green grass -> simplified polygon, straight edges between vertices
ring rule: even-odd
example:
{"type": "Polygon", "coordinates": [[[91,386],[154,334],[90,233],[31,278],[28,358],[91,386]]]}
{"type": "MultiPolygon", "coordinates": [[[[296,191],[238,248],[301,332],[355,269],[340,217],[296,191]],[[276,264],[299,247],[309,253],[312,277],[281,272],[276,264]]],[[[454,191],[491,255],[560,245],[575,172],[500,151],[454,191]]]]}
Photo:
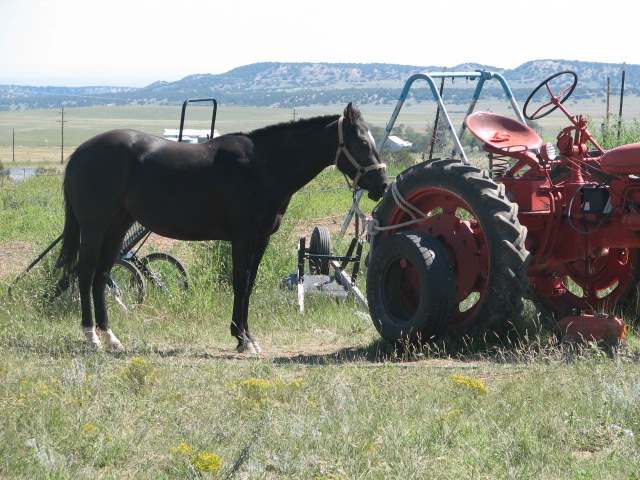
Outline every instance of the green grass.
{"type": "Polygon", "coordinates": [[[533,364],[447,368],[434,366],[386,365],[371,367],[355,364],[335,363],[318,367],[303,363],[285,365],[267,360],[213,360],[184,355],[119,357],[87,351],[74,358],[43,358],[34,372],[7,370],[1,389],[5,441],[0,453],[9,478],[208,478],[208,474],[195,468],[192,455],[204,451],[221,458],[220,478],[229,478],[236,470],[239,478],[635,478],[638,462],[636,439],[626,432],[637,428],[637,371],[591,360],[575,365],[540,366],[533,364]]]}
{"type": "MultiPolygon", "coordinates": [[[[572,349],[558,345],[530,305],[510,338],[446,339],[417,355],[398,356],[377,334],[364,309],[351,298],[343,301],[308,295],[305,315],[298,314],[295,293],[278,287],[282,277],[295,271],[298,236],[311,234],[314,224],[339,226],[351,203],[348,190],[317,191],[342,187],[342,176],[328,169],[294,198],[281,229],[273,238],[262,265],[250,310],[250,327],[266,352],[261,357],[237,357],[229,330],[232,294],[229,279],[229,247],[219,242],[170,243],[161,247],[186,263],[194,284],[184,298],[153,298],[135,310],[112,309],[111,326],[125,346],[124,352],[94,351],[85,346],[79,323],[79,306],[73,299],[48,305],[41,297],[52,287],[50,255],[8,297],[6,290],[16,273],[59,234],[63,220],[59,175],[0,184],[0,254],[15,251],[15,245],[29,244],[34,252],[8,269],[10,256],[0,256],[0,391],[0,479],[111,479],[236,478],[259,479],[426,479],[495,478],[640,479],[640,343],[632,330],[624,347],[606,350],[593,346],[572,349]]],[[[362,208],[369,213],[374,205],[365,200],[362,208]]],[[[345,243],[336,243],[336,251],[344,252],[345,243]]]]}
{"type": "Polygon", "coordinates": [[[313,328],[334,329],[324,344],[324,353],[237,359],[231,353],[218,324],[203,320],[203,312],[162,317],[143,312],[117,324],[128,347],[126,353],[93,352],[81,344],[76,326],[64,325],[60,319],[18,318],[3,326],[0,397],[4,443],[0,446],[3,474],[10,478],[212,478],[199,458],[220,459],[221,466],[216,478],[319,478],[323,479],[490,478],[637,478],[639,459],[636,435],[640,428],[638,410],[640,385],[638,364],[624,357],[609,358],[598,351],[570,354],[559,351],[540,354],[514,352],[510,363],[487,357],[454,362],[436,358],[402,363],[380,353],[380,342],[372,338],[351,309],[315,304],[309,317],[296,319],[292,306],[277,302],[266,320],[260,314],[253,320],[268,344],[271,353],[313,340],[313,328]]]}

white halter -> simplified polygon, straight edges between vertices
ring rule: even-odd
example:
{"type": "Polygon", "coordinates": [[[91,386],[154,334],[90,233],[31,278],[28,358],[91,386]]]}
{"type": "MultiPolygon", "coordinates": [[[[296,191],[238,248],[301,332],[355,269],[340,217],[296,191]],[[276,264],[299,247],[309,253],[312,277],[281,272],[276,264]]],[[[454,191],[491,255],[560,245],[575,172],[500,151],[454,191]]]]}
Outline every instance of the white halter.
{"type": "Polygon", "coordinates": [[[366,167],[359,164],[355,158],[350,153],[346,147],[344,140],[342,125],[344,118],[342,115],[338,121],[338,129],[339,143],[335,158],[334,164],[337,166],[338,159],[340,154],[344,153],[346,157],[356,169],[357,171],[355,178],[353,179],[353,183],[350,183],[347,178],[347,183],[351,189],[356,190],[358,187],[358,180],[369,171],[377,169],[386,169],[386,164],[382,163],[377,163],[366,167]]]}

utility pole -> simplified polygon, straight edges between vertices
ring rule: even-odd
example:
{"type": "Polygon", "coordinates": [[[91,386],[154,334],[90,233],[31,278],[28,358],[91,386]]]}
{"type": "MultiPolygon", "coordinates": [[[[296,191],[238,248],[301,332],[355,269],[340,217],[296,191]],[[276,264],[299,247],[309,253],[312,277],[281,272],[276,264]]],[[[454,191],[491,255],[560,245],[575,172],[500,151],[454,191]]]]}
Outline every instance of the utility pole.
{"type": "Polygon", "coordinates": [[[15,129],[16,128],[12,129],[12,161],[15,162],[15,129]]]}
{"type": "Polygon", "coordinates": [[[610,101],[611,85],[611,81],[610,76],[607,76],[607,88],[606,109],[606,123],[608,129],[610,114],[610,101]]]}
{"type": "Polygon", "coordinates": [[[606,114],[604,123],[601,124],[601,132],[603,136],[607,135],[609,129],[610,109],[610,103],[611,83],[610,76],[607,76],[607,82],[606,105],[606,114]]]}
{"type": "Polygon", "coordinates": [[[62,107],[61,114],[61,120],[57,121],[57,122],[61,124],[61,165],[64,164],[64,124],[68,122],[64,120],[64,107],[62,107]]]}
{"type": "Polygon", "coordinates": [[[297,114],[298,115],[295,110],[295,107],[293,110],[293,120],[295,123],[296,119],[297,114]]]}

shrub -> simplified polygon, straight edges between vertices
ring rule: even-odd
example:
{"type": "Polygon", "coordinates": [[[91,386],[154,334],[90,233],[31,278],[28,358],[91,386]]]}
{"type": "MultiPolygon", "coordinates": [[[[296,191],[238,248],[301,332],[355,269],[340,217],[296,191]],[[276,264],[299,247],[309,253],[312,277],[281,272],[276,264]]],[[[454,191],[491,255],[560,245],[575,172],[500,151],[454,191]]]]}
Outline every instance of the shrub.
{"type": "Polygon", "coordinates": [[[612,116],[613,118],[609,123],[598,129],[599,133],[594,134],[593,136],[603,149],[607,150],[618,146],[640,142],[640,121],[636,119],[633,120],[633,124],[630,126],[625,125],[618,116],[612,116]]]}
{"type": "Polygon", "coordinates": [[[1,160],[0,161],[0,179],[2,179],[7,178],[10,174],[10,173],[9,169],[5,169],[1,160]]]}
{"type": "Polygon", "coordinates": [[[393,152],[388,149],[384,149],[381,153],[380,157],[382,162],[386,164],[390,168],[399,170],[403,170],[415,164],[416,162],[416,156],[405,149],[401,149],[393,152]]]}

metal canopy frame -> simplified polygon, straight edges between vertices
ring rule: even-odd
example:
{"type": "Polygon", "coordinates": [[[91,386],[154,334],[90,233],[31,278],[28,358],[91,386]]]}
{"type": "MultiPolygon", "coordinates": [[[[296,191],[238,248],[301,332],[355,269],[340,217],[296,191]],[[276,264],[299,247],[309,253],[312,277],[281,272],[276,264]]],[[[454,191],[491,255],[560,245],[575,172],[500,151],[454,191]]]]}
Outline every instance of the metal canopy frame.
{"type": "MultiPolygon", "coordinates": [[[[511,106],[519,120],[526,125],[526,121],[505,78],[500,74],[482,70],[472,72],[442,72],[414,74],[406,81],[398,101],[382,136],[377,145],[378,150],[382,151],[394,126],[396,120],[408,96],[411,89],[416,81],[425,81],[429,87],[433,97],[438,106],[438,111],[445,121],[447,130],[450,132],[454,145],[451,152],[452,157],[457,151],[464,164],[469,165],[469,161],[466,156],[460,140],[466,128],[464,120],[473,113],[486,81],[495,79],[499,82],[511,106]],[[457,133],[445,106],[435,79],[462,78],[469,80],[478,81],[474,92],[458,133],[457,133]]],[[[355,194],[352,206],[343,224],[340,235],[344,235],[352,219],[364,191],[360,190],[355,194]]]]}
{"type": "Polygon", "coordinates": [[[468,117],[474,110],[483,88],[487,80],[496,79],[501,85],[508,101],[521,122],[526,125],[526,121],[505,78],[499,74],[481,70],[474,72],[447,72],[414,74],[407,80],[394,110],[381,139],[378,143],[378,150],[382,150],[388,138],[405,101],[414,83],[419,80],[426,81],[441,114],[444,118],[448,129],[452,136],[454,144],[453,155],[457,151],[465,164],[470,164],[459,140],[466,128],[464,120],[457,134],[445,106],[441,95],[434,79],[461,78],[478,81],[466,114],[464,118],[468,117]]]}

